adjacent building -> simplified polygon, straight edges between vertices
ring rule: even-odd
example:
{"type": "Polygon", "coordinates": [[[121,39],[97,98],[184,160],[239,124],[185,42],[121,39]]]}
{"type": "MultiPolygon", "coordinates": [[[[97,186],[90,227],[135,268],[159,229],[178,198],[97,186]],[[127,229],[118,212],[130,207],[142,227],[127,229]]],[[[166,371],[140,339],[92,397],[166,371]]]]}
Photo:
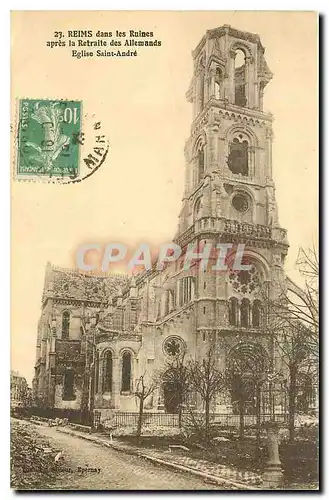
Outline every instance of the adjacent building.
{"type": "Polygon", "coordinates": [[[25,407],[31,403],[31,398],[30,389],[25,378],[15,371],[11,370],[10,373],[10,401],[12,409],[19,407],[25,407]]]}

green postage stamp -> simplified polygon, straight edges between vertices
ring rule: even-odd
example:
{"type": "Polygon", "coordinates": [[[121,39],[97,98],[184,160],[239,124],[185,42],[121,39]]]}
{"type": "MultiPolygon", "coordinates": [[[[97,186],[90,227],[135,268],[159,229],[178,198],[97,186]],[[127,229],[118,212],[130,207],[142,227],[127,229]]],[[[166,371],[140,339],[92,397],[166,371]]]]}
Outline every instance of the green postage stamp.
{"type": "Polygon", "coordinates": [[[79,160],[80,144],[79,137],[81,132],[82,108],[82,101],[57,100],[19,99],[19,106],[18,142],[16,176],[26,178],[39,177],[44,178],[77,177],[79,173],[79,160]]]}

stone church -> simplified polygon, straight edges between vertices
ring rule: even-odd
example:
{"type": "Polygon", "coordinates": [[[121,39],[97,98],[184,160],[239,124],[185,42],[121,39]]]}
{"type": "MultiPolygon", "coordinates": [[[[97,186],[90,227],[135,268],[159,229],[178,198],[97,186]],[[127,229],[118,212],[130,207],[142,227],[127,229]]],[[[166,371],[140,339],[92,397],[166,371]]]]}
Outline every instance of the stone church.
{"type": "MultiPolygon", "coordinates": [[[[172,359],[182,354],[194,358],[203,355],[211,342],[215,342],[219,365],[223,370],[233,359],[247,357],[257,369],[261,364],[264,370],[276,371],[276,361],[264,321],[261,289],[266,282],[269,294],[276,294],[277,283],[285,283],[284,262],[288,247],[286,230],[280,227],[272,170],[273,116],[263,110],[264,90],[273,77],[264,56],[265,50],[258,35],[225,26],[207,31],[193,52],[194,69],[190,86],[186,95],[193,108],[193,119],[189,137],[185,146],[185,185],[174,242],[184,248],[190,243],[233,244],[232,258],[237,244],[245,244],[244,259],[251,266],[249,271],[233,271],[228,262],[228,271],[209,271],[216,258],[211,256],[206,271],[196,264],[186,271],[181,260],[169,264],[161,271],[154,269],[131,277],[120,275],[99,276],[47,265],[42,303],[42,311],[38,326],[34,387],[34,394],[40,404],[56,408],[100,410],[103,419],[111,411],[137,411],[138,403],[134,394],[140,376],[144,374],[150,379],[172,359]]],[[[172,390],[165,382],[147,400],[146,411],[175,413],[172,390]]],[[[219,395],[214,411],[228,413],[236,411],[229,395],[219,395]]]]}

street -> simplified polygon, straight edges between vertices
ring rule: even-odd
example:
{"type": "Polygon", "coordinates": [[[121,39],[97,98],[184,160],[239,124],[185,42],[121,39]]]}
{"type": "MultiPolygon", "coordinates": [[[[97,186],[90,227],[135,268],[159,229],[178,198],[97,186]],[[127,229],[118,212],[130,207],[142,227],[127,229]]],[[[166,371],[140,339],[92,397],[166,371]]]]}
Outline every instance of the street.
{"type": "Polygon", "coordinates": [[[203,480],[186,473],[179,472],[155,465],[143,459],[103,447],[76,437],[63,434],[50,427],[39,427],[38,432],[50,441],[50,445],[62,449],[64,458],[59,466],[61,470],[55,483],[50,485],[45,485],[45,489],[66,490],[198,490],[219,490],[218,486],[204,482],[203,480]]]}

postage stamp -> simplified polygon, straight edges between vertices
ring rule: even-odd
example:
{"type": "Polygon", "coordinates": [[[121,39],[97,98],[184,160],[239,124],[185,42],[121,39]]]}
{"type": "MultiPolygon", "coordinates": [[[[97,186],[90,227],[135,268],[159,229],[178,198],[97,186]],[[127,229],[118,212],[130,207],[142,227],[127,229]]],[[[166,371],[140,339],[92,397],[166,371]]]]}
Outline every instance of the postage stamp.
{"type": "Polygon", "coordinates": [[[16,176],[29,178],[36,177],[76,177],[79,173],[80,140],[82,116],[82,101],[58,100],[19,99],[19,115],[17,145],[16,176]]]}

